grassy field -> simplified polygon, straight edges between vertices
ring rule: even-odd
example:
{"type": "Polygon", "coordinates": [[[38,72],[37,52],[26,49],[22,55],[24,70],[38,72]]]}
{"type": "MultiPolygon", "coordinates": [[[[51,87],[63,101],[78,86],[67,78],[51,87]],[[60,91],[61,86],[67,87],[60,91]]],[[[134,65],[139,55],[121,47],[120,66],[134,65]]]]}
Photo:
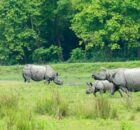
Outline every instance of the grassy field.
{"type": "Polygon", "coordinates": [[[102,96],[98,93],[96,98],[92,95],[85,95],[86,86],[86,82],[92,81],[91,74],[93,72],[101,70],[103,68],[131,68],[140,66],[140,61],[135,61],[133,62],[114,62],[106,63],[87,63],[55,64],[51,64],[52,67],[60,73],[60,77],[64,80],[64,86],[58,86],[53,83],[49,85],[45,84],[44,81],[38,82],[31,81],[31,83],[24,83],[22,76],[22,70],[23,66],[19,65],[13,66],[1,66],[0,69],[0,130],[92,130],[139,130],[140,124],[140,92],[135,93],[131,93],[131,97],[128,98],[125,94],[123,98],[120,97],[119,93],[117,93],[113,96],[107,93],[102,96]]]}

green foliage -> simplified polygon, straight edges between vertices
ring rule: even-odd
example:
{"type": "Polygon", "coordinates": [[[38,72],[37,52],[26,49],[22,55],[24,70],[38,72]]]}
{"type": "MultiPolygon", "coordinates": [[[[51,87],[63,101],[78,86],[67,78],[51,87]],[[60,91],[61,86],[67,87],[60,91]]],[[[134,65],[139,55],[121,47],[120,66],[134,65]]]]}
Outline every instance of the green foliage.
{"type": "Polygon", "coordinates": [[[83,50],[79,48],[76,48],[72,50],[70,59],[69,60],[69,61],[74,62],[75,61],[79,61],[84,59],[84,50],[83,50]]]}
{"type": "Polygon", "coordinates": [[[124,0],[126,1],[118,0],[116,1],[112,0],[91,0],[90,2],[86,2],[86,5],[84,2],[80,4],[80,3],[76,5],[77,12],[74,16],[72,20],[72,24],[71,28],[81,40],[81,43],[88,47],[92,47],[99,46],[100,48],[107,47],[111,49],[112,50],[114,50],[122,48],[132,48],[139,47],[139,37],[140,39],[139,30],[140,25],[139,22],[139,13],[140,15],[139,2],[137,1],[130,1],[124,0]]]}
{"type": "Polygon", "coordinates": [[[20,64],[36,62],[38,63],[53,62],[61,60],[68,60],[70,57],[70,61],[92,60],[97,61],[97,59],[102,59],[99,61],[107,61],[106,57],[112,61],[117,60],[129,60],[136,59],[140,58],[140,34],[139,30],[140,26],[140,9],[140,5],[138,0],[123,0],[125,1],[119,0],[116,1],[112,0],[55,0],[50,1],[44,0],[22,0],[18,1],[14,0],[1,0],[0,3],[0,57],[0,64],[20,64]],[[59,49],[59,58],[56,54],[52,54],[50,51],[55,51],[53,46],[47,53],[45,49],[54,45],[54,44],[62,49],[61,52],[59,49]],[[84,49],[85,54],[81,53],[77,51],[77,56],[72,56],[71,52],[76,53],[72,50],[78,47],[78,42],[81,48],[81,45],[84,49]],[[94,53],[94,56],[90,55],[86,56],[89,49],[98,50],[94,53]],[[47,54],[49,56],[43,56],[47,54]]]}
{"type": "Polygon", "coordinates": [[[4,59],[3,58],[3,55],[7,55],[8,56],[4,58],[6,63],[7,60],[9,63],[10,64],[21,63],[27,60],[27,59],[30,54],[31,49],[33,49],[33,46],[37,46],[34,43],[38,40],[38,33],[35,28],[35,26],[38,27],[38,21],[35,17],[41,16],[40,15],[40,10],[39,5],[40,7],[40,2],[27,0],[15,1],[17,0],[2,0],[0,7],[1,16],[0,17],[0,28],[2,31],[1,35],[0,33],[1,41],[0,46],[1,50],[3,47],[4,49],[0,55],[0,60],[4,59]]]}
{"type": "Polygon", "coordinates": [[[34,62],[38,63],[51,62],[49,61],[53,62],[56,62],[61,61],[61,57],[60,56],[62,53],[62,49],[60,47],[53,45],[52,45],[48,48],[43,48],[43,47],[36,49],[33,53],[33,57],[32,58],[34,62]]]}

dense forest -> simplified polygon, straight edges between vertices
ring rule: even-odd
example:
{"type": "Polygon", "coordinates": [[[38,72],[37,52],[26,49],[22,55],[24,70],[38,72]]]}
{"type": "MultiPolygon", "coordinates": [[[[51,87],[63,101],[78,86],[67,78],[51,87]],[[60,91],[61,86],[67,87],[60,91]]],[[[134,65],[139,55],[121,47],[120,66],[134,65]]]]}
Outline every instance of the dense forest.
{"type": "Polygon", "coordinates": [[[131,60],[135,60],[140,59],[140,0],[0,0],[0,64],[13,64],[36,63],[61,62],[62,61],[72,62],[83,61],[112,61],[131,60]]]}

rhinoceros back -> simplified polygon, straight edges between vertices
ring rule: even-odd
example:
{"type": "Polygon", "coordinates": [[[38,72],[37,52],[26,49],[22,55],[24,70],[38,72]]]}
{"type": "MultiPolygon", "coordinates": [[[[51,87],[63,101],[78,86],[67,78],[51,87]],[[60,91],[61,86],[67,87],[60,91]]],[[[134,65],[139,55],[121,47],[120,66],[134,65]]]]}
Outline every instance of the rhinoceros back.
{"type": "Polygon", "coordinates": [[[136,91],[140,90],[140,68],[136,68],[132,69],[128,69],[124,71],[124,75],[126,80],[126,84],[129,89],[132,90],[134,89],[134,92],[136,89],[136,91]]]}
{"type": "Polygon", "coordinates": [[[114,86],[115,85],[107,80],[102,80],[104,81],[101,81],[105,89],[108,90],[112,89],[114,86]]]}
{"type": "Polygon", "coordinates": [[[45,78],[49,78],[52,79],[56,77],[56,73],[51,66],[47,65],[45,66],[46,68],[45,78]]]}
{"type": "Polygon", "coordinates": [[[31,72],[31,79],[37,81],[44,80],[46,71],[46,67],[45,66],[33,65],[32,65],[30,70],[31,72]]]}

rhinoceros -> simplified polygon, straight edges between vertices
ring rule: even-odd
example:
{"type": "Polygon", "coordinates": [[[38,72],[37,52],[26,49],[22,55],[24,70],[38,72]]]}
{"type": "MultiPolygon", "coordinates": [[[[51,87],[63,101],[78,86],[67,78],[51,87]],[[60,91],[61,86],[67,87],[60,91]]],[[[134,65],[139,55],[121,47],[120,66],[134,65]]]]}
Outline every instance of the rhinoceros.
{"type": "Polygon", "coordinates": [[[59,80],[58,77],[58,73],[54,71],[52,67],[48,65],[38,65],[26,64],[28,65],[24,65],[23,72],[23,77],[25,82],[30,82],[30,78],[31,79],[35,81],[37,81],[46,80],[48,83],[49,85],[50,81],[52,81],[58,85],[62,85],[63,83],[63,81],[59,80]]]}
{"type": "MultiPolygon", "coordinates": [[[[97,80],[93,83],[89,82],[91,83],[87,83],[87,87],[86,94],[88,94],[93,93],[96,97],[96,92],[100,92],[100,94],[105,93],[107,91],[112,92],[112,90],[114,90],[115,85],[107,80],[97,80]]],[[[122,92],[120,89],[118,90],[121,96],[122,96],[122,92]]]]}
{"type": "Polygon", "coordinates": [[[92,75],[92,79],[93,78],[96,80],[108,80],[108,81],[112,80],[112,76],[117,72],[120,70],[124,70],[126,68],[120,68],[118,69],[111,69],[107,70],[109,69],[104,69],[99,72],[100,73],[95,73],[95,71],[92,75]]]}
{"type": "Polygon", "coordinates": [[[131,69],[125,69],[109,70],[105,70],[98,73],[95,73],[91,76],[94,78],[100,80],[107,80],[111,82],[115,85],[114,90],[112,92],[113,95],[117,88],[118,89],[122,89],[126,91],[128,94],[127,90],[132,91],[140,91],[140,68],[133,68],[131,69]]]}

